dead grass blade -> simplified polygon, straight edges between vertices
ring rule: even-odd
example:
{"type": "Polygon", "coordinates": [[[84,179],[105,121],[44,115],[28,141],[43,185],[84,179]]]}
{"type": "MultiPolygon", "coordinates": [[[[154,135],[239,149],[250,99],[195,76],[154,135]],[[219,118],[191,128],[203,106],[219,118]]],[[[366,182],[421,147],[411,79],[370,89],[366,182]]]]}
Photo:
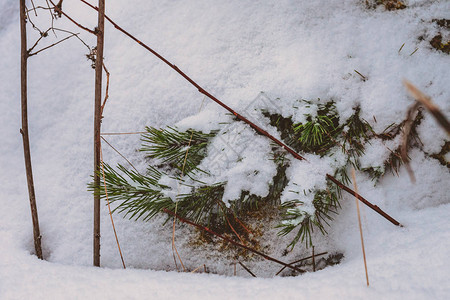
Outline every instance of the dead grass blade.
{"type": "Polygon", "coordinates": [[[434,117],[439,124],[443,127],[446,132],[450,135],[450,123],[441,111],[432,101],[430,97],[421,92],[418,88],[408,81],[404,80],[403,82],[411,96],[413,97],[423,105],[434,117]]]}

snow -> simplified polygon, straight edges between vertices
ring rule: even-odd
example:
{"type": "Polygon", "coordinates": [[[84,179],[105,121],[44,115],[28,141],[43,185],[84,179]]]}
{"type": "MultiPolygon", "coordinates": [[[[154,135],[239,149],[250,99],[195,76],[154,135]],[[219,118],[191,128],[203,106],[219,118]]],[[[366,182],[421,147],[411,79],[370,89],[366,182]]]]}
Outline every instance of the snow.
{"type": "MultiPolygon", "coordinates": [[[[177,273],[174,269],[171,246],[171,228],[163,227],[164,216],[148,222],[135,222],[113,215],[128,270],[122,270],[106,207],[102,207],[102,268],[92,268],[92,197],[87,189],[92,167],[93,71],[85,57],[87,48],[74,38],[29,59],[29,117],[34,177],[45,261],[40,261],[33,254],[32,231],[24,169],[20,125],[18,4],[11,1],[0,0],[0,110],[1,114],[0,173],[0,299],[35,299],[52,298],[121,299],[126,298],[185,299],[328,299],[447,299],[450,295],[448,282],[450,246],[450,176],[448,169],[416,150],[410,152],[411,165],[418,180],[413,186],[403,167],[398,176],[388,175],[376,185],[363,174],[357,174],[358,187],[361,194],[400,221],[406,227],[398,228],[364,206],[363,221],[371,287],[366,288],[354,199],[347,196],[342,200],[343,208],[332,224],[328,238],[319,240],[315,251],[341,251],[345,256],[341,264],[298,277],[251,278],[243,269],[238,268],[238,277],[233,277],[233,261],[219,256],[216,248],[193,248],[191,242],[194,236],[185,226],[177,225],[176,245],[190,271],[205,264],[210,271],[225,275],[177,273]]],[[[107,1],[107,14],[119,24],[158,51],[225,103],[250,118],[255,105],[265,105],[285,116],[294,114],[297,121],[303,120],[306,111],[291,112],[295,100],[333,99],[342,119],[349,117],[355,105],[361,105],[361,115],[379,132],[393,122],[401,122],[411,101],[401,83],[406,77],[432,98],[446,116],[450,116],[449,56],[430,48],[427,41],[440,30],[430,19],[449,18],[450,1],[409,0],[407,9],[401,11],[367,10],[361,1],[261,1],[134,1],[132,5],[124,5],[122,0],[107,1]],[[369,78],[365,82],[354,70],[369,78]]],[[[105,62],[111,74],[110,93],[102,126],[104,132],[123,132],[142,131],[145,126],[177,126],[206,131],[217,129],[231,118],[224,110],[203,96],[172,70],[107,24],[105,62]]],[[[215,174],[214,180],[235,180],[226,192],[232,200],[242,187],[262,196],[276,170],[273,162],[267,159],[271,144],[242,124],[238,131],[255,142],[243,148],[233,160],[244,159],[246,163],[215,174]],[[247,180],[248,171],[256,169],[261,172],[247,180]]],[[[318,184],[334,162],[321,163],[308,156],[308,162],[295,162],[290,179],[308,189],[318,184]],[[319,167],[308,170],[308,165],[319,167]]],[[[426,112],[418,131],[427,153],[437,153],[448,137],[426,112]]],[[[138,135],[105,137],[140,169],[145,170],[146,162],[137,151],[140,144],[138,135]]],[[[282,257],[290,236],[279,239],[272,230],[266,239],[277,242],[270,249],[270,254],[287,262],[310,252],[299,248],[282,257]]],[[[63,8],[92,29],[96,22],[96,14],[77,1],[64,1],[63,8]]],[[[365,164],[373,165],[385,159],[386,147],[396,148],[379,142],[368,147],[365,164]]],[[[272,277],[280,267],[270,262],[255,260],[248,264],[259,277],[272,277]]],[[[124,163],[116,153],[104,145],[103,154],[108,164],[124,163]]],[[[62,18],[56,22],[58,27],[80,31],[62,18]]],[[[38,33],[29,28],[29,45],[33,44],[38,33]]],[[[95,44],[94,38],[82,33],[83,38],[90,46],[95,44]]],[[[273,135],[274,129],[260,123],[273,135]]]]}

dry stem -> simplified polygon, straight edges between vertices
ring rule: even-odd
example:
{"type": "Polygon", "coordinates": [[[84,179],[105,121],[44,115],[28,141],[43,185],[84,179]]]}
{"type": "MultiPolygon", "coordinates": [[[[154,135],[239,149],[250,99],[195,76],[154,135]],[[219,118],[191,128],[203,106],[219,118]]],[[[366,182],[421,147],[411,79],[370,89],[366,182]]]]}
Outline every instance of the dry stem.
{"type": "MultiPolygon", "coordinates": [[[[359,204],[358,198],[356,197],[355,196],[356,208],[357,206],[358,221],[360,234],[361,242],[363,257],[364,261],[365,271],[367,286],[369,286],[369,280],[367,267],[367,263],[366,259],[364,243],[362,227],[361,220],[359,204]]],[[[356,192],[358,191],[356,181],[355,173],[355,169],[353,168],[352,168],[352,178],[354,185],[354,189],[356,192]]]]}

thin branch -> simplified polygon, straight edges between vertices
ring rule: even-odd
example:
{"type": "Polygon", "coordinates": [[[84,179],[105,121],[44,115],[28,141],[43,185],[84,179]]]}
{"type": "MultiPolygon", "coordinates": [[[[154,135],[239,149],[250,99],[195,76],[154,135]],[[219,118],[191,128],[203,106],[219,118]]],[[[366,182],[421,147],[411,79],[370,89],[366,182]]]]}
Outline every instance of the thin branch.
{"type": "Polygon", "coordinates": [[[249,268],[245,266],[242,262],[238,261],[238,262],[251,276],[256,278],[257,277],[249,268]]]}
{"type": "MultiPolygon", "coordinates": [[[[65,13],[61,8],[54,4],[52,0],[49,0],[50,2],[54,7],[55,12],[63,15],[73,23],[79,27],[80,28],[92,34],[97,35],[97,34],[95,31],[91,30],[86,27],[83,26],[77,22],[65,13]]],[[[59,2],[62,3],[62,1],[59,2]]]]}
{"type": "MultiPolygon", "coordinates": [[[[295,264],[312,258],[314,256],[310,256],[294,261],[290,262],[290,264],[295,264]]],[[[321,256],[324,255],[325,255],[329,252],[322,252],[324,253],[315,254],[315,257],[321,256]]],[[[284,267],[280,269],[275,275],[276,276],[280,274],[286,267],[284,267]]]]}
{"type": "Polygon", "coordinates": [[[101,135],[101,139],[106,143],[117,153],[124,159],[125,159],[130,166],[139,174],[140,174],[139,172],[131,162],[123,155],[114,147],[102,136],[101,135]]]}
{"type": "Polygon", "coordinates": [[[36,18],[37,16],[36,8],[33,1],[34,0],[31,0],[31,3],[33,7],[33,11],[34,11],[36,18]]]}
{"type": "Polygon", "coordinates": [[[103,67],[105,71],[107,78],[106,88],[105,97],[103,103],[101,107],[101,113],[103,119],[103,111],[106,103],[109,97],[109,90],[110,74],[104,63],[103,62],[103,67]]]}
{"type": "Polygon", "coordinates": [[[87,47],[90,52],[91,50],[90,46],[79,37],[79,34],[81,33],[75,33],[71,31],[63,29],[57,28],[51,28],[54,30],[67,33],[74,35],[75,35],[75,36],[82,44],[86,46],[86,49],[87,47]]]}
{"type": "Polygon", "coordinates": [[[236,246],[247,250],[261,256],[266,259],[275,262],[284,266],[292,269],[301,273],[304,273],[305,271],[291,265],[278,260],[267,255],[254,249],[234,241],[228,238],[217,233],[206,227],[193,222],[187,219],[183,218],[178,215],[177,216],[174,212],[164,208],[162,211],[166,213],[175,217],[175,216],[182,222],[193,226],[201,230],[208,232],[208,233],[217,237],[227,242],[236,246]]]}
{"type": "Polygon", "coordinates": [[[378,206],[374,205],[368,201],[363,197],[340,182],[332,176],[328,174],[327,173],[327,178],[329,179],[337,185],[342,189],[348,193],[354,196],[363,203],[368,206],[375,211],[395,225],[397,226],[404,227],[399,222],[394,219],[389,215],[380,209],[378,206]]]}
{"type": "MultiPolygon", "coordinates": [[[[47,7],[49,11],[49,13],[51,17],[51,28],[54,28],[54,24],[55,16],[53,14],[49,3],[48,0],[46,0],[47,7]]],[[[56,38],[56,34],[54,29],[52,30],[56,38]]]]}
{"type": "Polygon", "coordinates": [[[124,132],[122,133],[101,133],[101,135],[131,135],[144,134],[148,132],[124,132]]]}
{"type": "MultiPolygon", "coordinates": [[[[42,32],[40,37],[39,38],[32,47],[28,50],[29,56],[36,55],[37,53],[47,49],[56,45],[74,36],[84,45],[91,51],[91,49],[79,36],[80,33],[76,33],[66,30],[58,28],[54,28],[53,26],[49,28],[44,32],[42,32]],[[52,32],[58,31],[71,34],[67,37],[66,38],[55,43],[45,48],[44,48],[33,54],[30,54],[34,48],[38,45],[42,38],[47,37],[50,30],[54,31],[52,32]]],[[[55,35],[56,37],[56,32],[55,35]]]]}
{"type": "Polygon", "coordinates": [[[31,53],[30,52],[29,57],[36,55],[41,52],[48,49],[61,43],[68,39],[69,39],[74,36],[77,36],[77,34],[73,33],[75,34],[70,35],[63,39],[50,45],[39,50],[33,53],[31,53]]]}
{"type": "Polygon", "coordinates": [[[29,49],[28,50],[28,54],[32,52],[33,49],[37,46],[41,39],[47,36],[48,35],[48,31],[49,31],[52,29],[50,28],[48,29],[40,35],[40,36],[36,41],[33,46],[29,49]]]}
{"type": "Polygon", "coordinates": [[[29,11],[32,11],[33,9],[28,10],[28,9],[25,10],[26,16],[26,20],[28,20],[32,26],[33,29],[39,32],[40,35],[44,34],[43,33],[34,23],[32,20],[32,18],[30,18],[29,11]]]}

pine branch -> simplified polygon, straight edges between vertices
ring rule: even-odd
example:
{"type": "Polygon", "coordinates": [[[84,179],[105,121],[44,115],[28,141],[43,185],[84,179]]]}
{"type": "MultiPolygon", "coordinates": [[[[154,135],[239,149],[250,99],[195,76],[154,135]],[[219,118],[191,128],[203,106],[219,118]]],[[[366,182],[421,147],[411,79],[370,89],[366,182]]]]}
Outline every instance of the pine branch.
{"type": "MultiPolygon", "coordinates": [[[[306,115],[307,117],[307,122],[303,124],[301,123],[292,125],[295,133],[296,133],[298,141],[302,144],[302,148],[304,151],[311,152],[318,154],[324,154],[330,150],[331,148],[335,146],[334,138],[340,132],[339,121],[339,117],[334,104],[334,101],[330,100],[324,104],[317,104],[317,116],[306,115]]],[[[303,100],[312,106],[313,102],[303,100]]]]}
{"type": "MultiPolygon", "coordinates": [[[[118,202],[118,206],[112,212],[124,213],[124,216],[137,220],[142,219],[146,221],[152,218],[164,209],[174,210],[177,200],[178,204],[177,213],[182,216],[195,220],[197,222],[210,222],[212,213],[215,209],[216,201],[222,198],[224,186],[220,184],[199,187],[189,186],[182,182],[179,184],[191,188],[190,193],[178,195],[173,199],[166,194],[173,192],[170,187],[160,183],[162,176],[168,176],[152,167],[149,167],[145,176],[132,170],[128,170],[121,165],[117,167],[120,173],[105,163],[105,180],[109,198],[111,203],[118,202]]],[[[103,198],[105,197],[103,183],[96,187],[91,182],[87,188],[103,198]]]]}
{"type": "MultiPolygon", "coordinates": [[[[127,170],[123,165],[118,165],[118,169],[124,174],[124,176],[105,163],[105,179],[109,197],[111,203],[121,202],[112,212],[123,212],[131,219],[137,219],[149,220],[162,210],[162,208],[173,208],[174,204],[171,199],[163,194],[161,190],[169,188],[158,183],[163,174],[150,166],[146,175],[142,175],[134,171],[127,170]]],[[[102,183],[97,187],[91,182],[87,188],[103,198],[105,197],[104,190],[102,183]]]]}
{"type": "Polygon", "coordinates": [[[162,160],[163,164],[167,164],[171,168],[177,168],[181,172],[186,154],[187,149],[189,148],[189,154],[187,157],[184,169],[184,173],[187,174],[195,170],[200,170],[196,167],[207,154],[206,148],[209,142],[216,134],[216,132],[206,134],[196,130],[181,131],[173,127],[169,127],[166,129],[159,129],[152,127],[146,127],[146,133],[142,135],[141,140],[143,144],[141,151],[145,152],[147,157],[152,159],[156,158],[162,160]]]}
{"type": "Polygon", "coordinates": [[[303,202],[299,200],[294,200],[284,203],[281,207],[285,212],[283,222],[276,227],[282,228],[279,233],[279,235],[284,236],[296,229],[298,229],[298,231],[294,238],[289,245],[292,249],[299,241],[304,242],[307,247],[313,245],[311,234],[316,227],[323,235],[328,234],[324,225],[329,226],[329,221],[333,220],[332,213],[337,215],[337,209],[341,207],[339,202],[340,194],[336,188],[332,186],[329,180],[327,190],[320,190],[315,192],[313,203],[316,212],[312,215],[306,212],[300,208],[303,202]]]}
{"type": "Polygon", "coordinates": [[[352,157],[355,161],[364,154],[365,144],[374,136],[374,132],[372,128],[369,123],[365,120],[360,118],[360,107],[356,107],[353,115],[343,124],[342,129],[343,141],[341,146],[343,152],[352,157]]]}

